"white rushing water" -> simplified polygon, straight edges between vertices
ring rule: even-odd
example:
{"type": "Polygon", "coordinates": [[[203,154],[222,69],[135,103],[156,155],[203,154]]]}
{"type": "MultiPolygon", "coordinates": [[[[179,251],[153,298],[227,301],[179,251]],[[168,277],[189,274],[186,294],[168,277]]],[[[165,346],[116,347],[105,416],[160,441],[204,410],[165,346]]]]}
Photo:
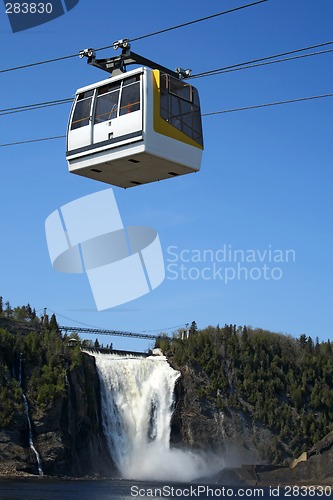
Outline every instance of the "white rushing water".
{"type": "Polygon", "coordinates": [[[186,481],[203,476],[208,473],[210,468],[207,461],[207,457],[202,457],[193,453],[177,449],[170,449],[170,427],[174,404],[174,390],[176,381],[181,374],[170,367],[165,357],[160,356],[152,357],[137,357],[95,353],[96,364],[101,384],[101,396],[103,427],[110,453],[123,477],[129,479],[186,481]]]}
{"type": "Polygon", "coordinates": [[[21,388],[22,393],[22,397],[25,411],[28,425],[29,439],[29,444],[30,448],[33,452],[36,458],[38,469],[39,475],[43,476],[43,473],[41,461],[40,456],[34,445],[32,431],[31,422],[29,413],[29,409],[28,402],[26,396],[23,391],[22,386],[22,356],[20,353],[19,370],[19,384],[21,388]]]}
{"type": "Polygon", "coordinates": [[[28,424],[29,436],[29,444],[30,448],[33,452],[35,455],[37,463],[39,475],[43,476],[43,473],[40,456],[34,445],[32,434],[31,422],[29,414],[29,409],[27,399],[24,393],[22,391],[22,397],[24,405],[26,415],[28,424]]]}

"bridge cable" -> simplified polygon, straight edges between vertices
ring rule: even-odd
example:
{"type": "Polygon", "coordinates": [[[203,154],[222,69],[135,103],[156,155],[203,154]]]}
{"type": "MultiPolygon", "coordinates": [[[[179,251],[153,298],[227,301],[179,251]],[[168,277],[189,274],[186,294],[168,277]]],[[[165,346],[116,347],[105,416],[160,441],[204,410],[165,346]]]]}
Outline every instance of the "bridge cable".
{"type": "MultiPolygon", "coordinates": [[[[94,325],[89,324],[79,321],[73,319],[56,312],[49,308],[46,309],[55,315],[57,317],[61,317],[74,323],[82,325],[91,329],[98,329],[106,331],[108,329],[97,327],[94,325]]],[[[186,324],[181,324],[183,325],[180,325],[169,327],[163,329],[159,329],[142,331],[141,333],[143,334],[157,332],[161,332],[165,330],[169,330],[184,327],[185,325],[186,324]]],[[[72,328],[67,326],[66,328],[72,328]]]]}

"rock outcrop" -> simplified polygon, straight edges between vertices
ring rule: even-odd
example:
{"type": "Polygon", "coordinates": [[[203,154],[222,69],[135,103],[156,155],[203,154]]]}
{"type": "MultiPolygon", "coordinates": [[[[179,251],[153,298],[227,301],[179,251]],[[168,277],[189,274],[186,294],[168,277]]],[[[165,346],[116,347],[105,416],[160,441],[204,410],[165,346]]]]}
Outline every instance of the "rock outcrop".
{"type": "MultiPolygon", "coordinates": [[[[58,398],[51,407],[44,410],[31,404],[30,411],[34,444],[40,455],[43,472],[48,475],[71,476],[112,476],[116,470],[106,447],[102,427],[99,380],[96,371],[94,358],[84,354],[82,364],[67,373],[67,395],[63,398],[58,398]]],[[[17,412],[12,425],[0,431],[0,473],[9,475],[24,474],[38,474],[36,458],[29,445],[28,425],[24,412],[17,412]]]]}
{"type": "Polygon", "coordinates": [[[181,370],[182,376],[177,381],[175,398],[176,402],[171,427],[171,445],[217,453],[223,455],[229,465],[248,463],[266,463],[265,452],[271,445],[273,435],[270,430],[253,422],[250,416],[241,411],[229,408],[223,410],[216,407],[215,402],[206,397],[199,397],[196,390],[197,384],[204,375],[195,373],[193,369],[187,366],[173,367],[181,370]]]}
{"type": "MultiPolygon", "coordinates": [[[[245,414],[240,410],[217,408],[215,402],[206,397],[199,397],[196,388],[203,374],[198,375],[193,369],[186,365],[181,367],[174,364],[170,358],[171,363],[175,369],[181,370],[182,376],[177,380],[175,399],[175,408],[171,425],[171,440],[172,446],[205,451],[211,451],[224,458],[225,467],[215,478],[211,478],[212,482],[240,485],[267,485],[286,484],[303,485],[318,484],[329,485],[333,484],[333,431],[304,454],[305,458],[293,468],[289,467],[292,459],[286,460],[286,466],[280,467],[270,465],[267,453],[276,437],[269,429],[254,423],[250,416],[245,414]]],[[[291,457],[291,452],[285,443],[280,443],[286,455],[291,457]]]]}

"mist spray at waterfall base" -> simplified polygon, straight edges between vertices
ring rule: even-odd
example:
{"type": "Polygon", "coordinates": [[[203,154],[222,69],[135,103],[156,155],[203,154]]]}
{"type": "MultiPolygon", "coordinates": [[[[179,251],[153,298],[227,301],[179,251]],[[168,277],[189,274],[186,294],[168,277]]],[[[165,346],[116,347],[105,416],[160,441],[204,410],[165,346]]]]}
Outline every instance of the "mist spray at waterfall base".
{"type": "Polygon", "coordinates": [[[222,468],[221,460],[214,463],[206,457],[187,451],[170,448],[170,427],[174,404],[174,388],[180,373],[172,368],[164,356],[148,357],[137,357],[95,353],[96,365],[100,379],[103,428],[110,453],[124,479],[150,480],[188,481],[214,473],[222,468]]]}

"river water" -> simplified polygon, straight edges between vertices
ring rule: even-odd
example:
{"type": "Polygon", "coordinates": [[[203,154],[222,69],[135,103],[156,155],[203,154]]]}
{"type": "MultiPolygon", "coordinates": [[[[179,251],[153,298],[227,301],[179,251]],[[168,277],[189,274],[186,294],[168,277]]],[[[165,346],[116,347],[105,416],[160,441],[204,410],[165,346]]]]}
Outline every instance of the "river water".
{"type": "Polygon", "coordinates": [[[0,500],[131,500],[136,498],[144,500],[149,499],[169,498],[174,499],[192,499],[199,498],[208,500],[226,498],[258,498],[266,500],[277,498],[289,499],[294,498],[310,499],[317,498],[332,498],[333,488],[329,486],[325,487],[287,487],[269,486],[265,487],[255,486],[241,486],[237,487],[218,484],[172,483],[165,483],[141,481],[117,480],[56,480],[43,477],[33,479],[0,479],[0,500]]]}

